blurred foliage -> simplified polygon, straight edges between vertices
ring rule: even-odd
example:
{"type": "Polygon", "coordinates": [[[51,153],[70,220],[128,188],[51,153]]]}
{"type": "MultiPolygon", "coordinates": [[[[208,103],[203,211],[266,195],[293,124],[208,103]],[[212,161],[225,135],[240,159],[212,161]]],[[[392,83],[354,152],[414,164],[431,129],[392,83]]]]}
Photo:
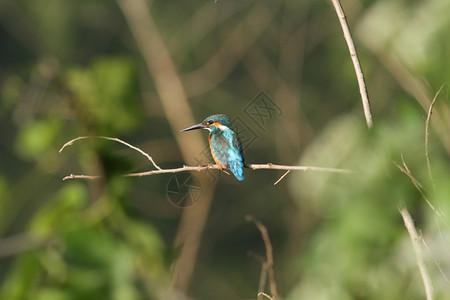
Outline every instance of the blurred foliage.
{"type": "MultiPolygon", "coordinates": [[[[291,173],[276,186],[272,185],[283,173],[276,171],[245,171],[246,180],[240,184],[231,176],[213,173],[214,197],[199,246],[199,254],[187,293],[190,299],[256,299],[265,249],[259,232],[243,218],[250,213],[267,226],[274,249],[275,273],[279,290],[284,299],[424,299],[425,295],[411,242],[397,209],[399,203],[406,203],[426,244],[424,254],[437,299],[447,299],[450,294],[450,236],[449,105],[448,96],[450,73],[447,62],[450,51],[450,2],[446,0],[414,1],[344,1],[343,5],[358,48],[372,104],[375,127],[369,132],[365,126],[355,75],[335,12],[328,1],[151,1],[147,4],[178,71],[192,110],[199,121],[214,113],[225,113],[240,123],[248,162],[310,165],[351,169],[353,174],[291,173]],[[443,83],[443,89],[437,99],[430,125],[429,150],[432,179],[428,174],[424,143],[425,121],[430,101],[443,83]],[[280,111],[270,116],[258,99],[262,90],[280,111]],[[409,170],[420,185],[420,192],[396,164],[409,170]],[[266,115],[265,120],[251,114],[254,109],[266,115]]],[[[60,146],[77,136],[116,136],[148,152],[163,167],[183,165],[183,160],[174,137],[179,132],[168,119],[151,74],[121,8],[115,1],[5,0],[0,3],[0,36],[2,48],[0,63],[0,299],[167,299],[171,292],[172,268],[181,250],[173,246],[184,210],[171,204],[167,191],[173,174],[127,179],[121,174],[153,168],[148,161],[136,152],[110,141],[88,139],[76,142],[59,154],[60,146]],[[60,180],[70,173],[104,175],[98,180],[60,180]]]]}
{"type": "Polygon", "coordinates": [[[85,123],[93,127],[94,131],[107,134],[114,133],[120,133],[132,129],[137,126],[142,117],[139,103],[136,100],[136,73],[132,63],[129,59],[119,58],[105,58],[96,60],[91,67],[87,70],[80,68],[71,68],[67,70],[65,78],[67,87],[73,92],[73,96],[76,100],[77,110],[80,114],[82,118],[86,118],[85,123]]]}
{"type": "MultiPolygon", "coordinates": [[[[425,295],[408,237],[404,236],[404,227],[398,216],[397,207],[401,202],[414,209],[416,224],[419,228],[430,228],[422,232],[425,241],[433,241],[441,235],[448,236],[448,229],[436,229],[449,227],[447,217],[440,213],[449,211],[449,204],[447,200],[437,198],[428,174],[423,151],[423,133],[424,121],[414,112],[407,112],[395,129],[391,124],[379,123],[369,135],[366,130],[363,123],[351,116],[346,116],[336,121],[311,145],[302,158],[302,162],[307,161],[316,165],[335,165],[351,167],[357,173],[346,176],[315,174],[310,176],[302,173],[292,180],[294,192],[299,195],[300,205],[308,207],[318,218],[322,219],[321,224],[298,263],[298,267],[305,275],[305,281],[300,284],[292,295],[292,299],[329,299],[335,297],[342,299],[351,299],[355,297],[367,299],[396,299],[400,298],[423,299],[425,295]],[[403,167],[402,156],[407,167],[411,170],[430,200],[437,208],[439,212],[435,212],[427,204],[410,180],[393,162],[403,167]],[[331,152],[335,152],[333,157],[326,156],[331,152]]],[[[444,181],[450,180],[450,173],[439,170],[433,175],[444,181]]],[[[439,282],[443,276],[436,267],[431,274],[434,282],[439,282]]],[[[438,241],[437,249],[430,246],[432,253],[445,246],[447,239],[438,241]]],[[[446,161],[445,153],[434,153],[434,160],[446,161]]],[[[443,270],[447,270],[450,265],[447,259],[440,261],[443,270]]],[[[431,264],[432,258],[428,257],[431,264]]]]}

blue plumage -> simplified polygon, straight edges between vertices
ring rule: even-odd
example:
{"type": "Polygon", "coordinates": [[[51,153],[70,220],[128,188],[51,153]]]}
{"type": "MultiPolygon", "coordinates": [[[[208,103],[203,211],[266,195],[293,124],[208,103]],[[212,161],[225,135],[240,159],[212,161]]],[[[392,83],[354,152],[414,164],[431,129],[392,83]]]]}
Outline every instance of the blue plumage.
{"type": "Polygon", "coordinates": [[[214,160],[222,169],[226,168],[230,169],[237,179],[241,181],[244,180],[243,168],[245,164],[244,162],[245,158],[242,145],[238,135],[233,129],[231,123],[226,115],[218,114],[207,117],[202,123],[187,128],[181,131],[185,131],[203,128],[209,130],[209,142],[212,155],[214,160]]]}

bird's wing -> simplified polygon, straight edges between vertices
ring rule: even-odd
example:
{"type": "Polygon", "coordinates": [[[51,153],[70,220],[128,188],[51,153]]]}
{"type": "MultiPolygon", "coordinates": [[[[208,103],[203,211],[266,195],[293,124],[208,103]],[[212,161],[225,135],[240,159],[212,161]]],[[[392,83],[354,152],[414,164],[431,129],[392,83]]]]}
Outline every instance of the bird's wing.
{"type": "Polygon", "coordinates": [[[233,133],[233,147],[238,150],[242,158],[242,162],[244,162],[245,158],[243,149],[241,141],[238,135],[234,132],[233,133]]]}

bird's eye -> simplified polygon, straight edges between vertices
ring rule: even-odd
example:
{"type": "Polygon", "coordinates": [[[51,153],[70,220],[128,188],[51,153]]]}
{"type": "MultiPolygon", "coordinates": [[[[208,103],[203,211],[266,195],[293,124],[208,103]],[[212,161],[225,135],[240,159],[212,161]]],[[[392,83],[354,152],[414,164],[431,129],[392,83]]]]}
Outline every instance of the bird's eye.
{"type": "Polygon", "coordinates": [[[211,121],[208,121],[209,126],[210,125],[213,124],[213,121],[209,120],[211,121]]]}

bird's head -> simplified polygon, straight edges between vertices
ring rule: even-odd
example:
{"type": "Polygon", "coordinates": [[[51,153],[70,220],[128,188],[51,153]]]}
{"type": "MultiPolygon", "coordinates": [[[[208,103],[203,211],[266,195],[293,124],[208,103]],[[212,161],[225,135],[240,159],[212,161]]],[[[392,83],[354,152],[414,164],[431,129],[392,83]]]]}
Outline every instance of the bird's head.
{"type": "Polygon", "coordinates": [[[206,129],[211,132],[215,132],[232,129],[231,123],[227,116],[223,114],[216,114],[208,117],[202,122],[199,124],[194,125],[184,129],[181,132],[193,130],[198,129],[206,129]]]}

